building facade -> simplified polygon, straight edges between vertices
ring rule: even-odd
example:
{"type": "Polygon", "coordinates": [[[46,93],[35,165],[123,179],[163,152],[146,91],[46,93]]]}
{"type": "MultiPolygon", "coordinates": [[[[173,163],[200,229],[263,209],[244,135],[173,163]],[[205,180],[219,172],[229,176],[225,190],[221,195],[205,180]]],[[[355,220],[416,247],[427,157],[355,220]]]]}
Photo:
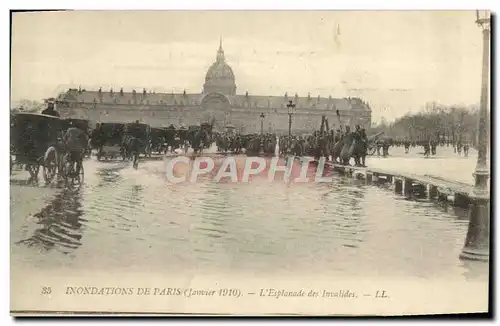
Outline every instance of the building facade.
{"type": "Polygon", "coordinates": [[[319,130],[323,114],[328,118],[330,129],[339,127],[339,123],[353,127],[358,124],[367,128],[371,125],[371,109],[367,103],[358,98],[313,97],[309,94],[305,97],[300,97],[296,94],[290,95],[286,93],[280,96],[263,96],[246,93],[238,94],[233,70],[226,61],[221,41],[215,61],[207,71],[202,94],[174,93],[157,93],[146,90],[127,92],[122,89],[105,91],[101,89],[94,91],[78,89],[70,89],[57,97],[56,104],[61,116],[88,119],[94,122],[111,122],[128,123],[137,120],[155,127],[167,126],[171,124],[185,126],[213,121],[215,129],[222,130],[228,125],[232,125],[242,133],[260,132],[262,115],[264,132],[288,133],[289,111],[287,105],[291,100],[295,107],[292,114],[292,131],[309,133],[313,130],[319,130]]]}

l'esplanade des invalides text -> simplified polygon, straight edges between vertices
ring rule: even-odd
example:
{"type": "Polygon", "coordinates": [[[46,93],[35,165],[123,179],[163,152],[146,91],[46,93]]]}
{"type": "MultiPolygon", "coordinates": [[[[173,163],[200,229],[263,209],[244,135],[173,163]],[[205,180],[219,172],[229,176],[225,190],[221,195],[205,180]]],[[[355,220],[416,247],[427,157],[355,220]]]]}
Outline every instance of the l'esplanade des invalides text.
{"type": "Polygon", "coordinates": [[[260,115],[264,115],[264,131],[285,135],[288,131],[288,104],[291,100],[295,106],[293,112],[293,131],[299,133],[303,132],[307,133],[319,128],[322,116],[326,116],[332,129],[338,128],[339,120],[342,125],[360,125],[367,129],[371,124],[371,107],[360,98],[342,98],[314,96],[309,93],[305,97],[286,93],[279,96],[254,95],[247,91],[243,94],[237,94],[235,76],[231,67],[226,61],[221,41],[216,58],[206,73],[202,92],[195,94],[185,92],[179,93],[158,93],[144,89],[137,91],[127,92],[122,89],[95,90],[71,89],[58,95],[56,99],[56,107],[62,117],[69,117],[89,120],[93,122],[129,123],[138,120],[153,127],[186,126],[213,121],[215,131],[223,131],[226,125],[232,125],[241,133],[260,132],[261,124],[260,115]]]}

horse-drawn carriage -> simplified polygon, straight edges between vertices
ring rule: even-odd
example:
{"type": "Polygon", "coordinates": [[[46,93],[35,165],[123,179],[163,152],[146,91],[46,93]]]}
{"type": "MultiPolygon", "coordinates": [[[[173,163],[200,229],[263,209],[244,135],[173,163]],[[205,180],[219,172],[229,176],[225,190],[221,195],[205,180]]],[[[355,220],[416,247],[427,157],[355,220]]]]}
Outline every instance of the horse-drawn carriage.
{"type": "Polygon", "coordinates": [[[213,125],[208,123],[201,123],[201,124],[189,126],[188,131],[188,138],[191,145],[195,153],[202,150],[210,147],[212,143],[212,129],[213,125]]]}
{"type": "Polygon", "coordinates": [[[151,156],[150,133],[150,126],[146,124],[136,122],[134,123],[130,123],[125,126],[124,133],[123,144],[128,157],[128,151],[129,141],[133,138],[139,139],[140,141],[139,156],[142,152],[145,156],[151,156]]]}
{"type": "Polygon", "coordinates": [[[104,160],[113,159],[124,155],[122,143],[124,135],[125,124],[119,123],[100,123],[92,132],[91,140],[91,144],[92,148],[97,148],[97,159],[99,160],[106,159],[104,160]]]}
{"type": "Polygon", "coordinates": [[[50,184],[56,175],[63,176],[66,182],[71,181],[72,185],[76,181],[81,184],[83,181],[83,165],[76,176],[73,169],[75,163],[65,159],[66,157],[64,148],[62,144],[62,137],[67,128],[67,122],[57,117],[35,113],[23,113],[19,112],[11,116],[10,135],[10,163],[11,173],[14,165],[17,164],[25,167],[30,175],[28,182],[33,183],[37,183],[40,167],[42,167],[43,171],[43,176],[46,184],[50,184]]]}
{"type": "Polygon", "coordinates": [[[187,145],[185,146],[187,140],[189,140],[189,133],[193,129],[188,129],[182,125],[177,127],[172,124],[165,129],[165,141],[166,145],[165,152],[167,151],[169,146],[172,153],[175,149],[185,147],[182,149],[187,150],[187,145]]]}
{"type": "Polygon", "coordinates": [[[380,148],[384,149],[384,152],[387,152],[387,149],[392,145],[393,141],[391,137],[385,136],[384,137],[384,132],[379,132],[374,135],[369,136],[368,139],[368,143],[367,154],[370,155],[374,155],[380,151],[380,148]]]}
{"type": "Polygon", "coordinates": [[[163,128],[151,127],[150,132],[150,152],[153,153],[159,154],[163,152],[164,152],[167,141],[168,131],[167,133],[167,128],[163,128]]]}
{"type": "Polygon", "coordinates": [[[379,132],[374,135],[369,136],[368,139],[367,154],[369,155],[373,155],[376,153],[378,144],[377,145],[377,141],[381,138],[379,137],[385,133],[383,132],[379,132]]]}

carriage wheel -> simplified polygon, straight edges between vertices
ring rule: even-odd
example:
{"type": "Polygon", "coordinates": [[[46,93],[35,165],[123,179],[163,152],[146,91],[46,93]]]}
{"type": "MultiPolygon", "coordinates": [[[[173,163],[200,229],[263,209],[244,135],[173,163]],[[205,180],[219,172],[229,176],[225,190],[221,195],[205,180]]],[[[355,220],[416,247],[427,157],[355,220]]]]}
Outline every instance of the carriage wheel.
{"type": "Polygon", "coordinates": [[[56,175],[59,164],[58,159],[58,154],[55,148],[53,147],[49,147],[46,152],[44,156],[42,164],[43,168],[43,175],[46,185],[50,184],[56,175]]]}

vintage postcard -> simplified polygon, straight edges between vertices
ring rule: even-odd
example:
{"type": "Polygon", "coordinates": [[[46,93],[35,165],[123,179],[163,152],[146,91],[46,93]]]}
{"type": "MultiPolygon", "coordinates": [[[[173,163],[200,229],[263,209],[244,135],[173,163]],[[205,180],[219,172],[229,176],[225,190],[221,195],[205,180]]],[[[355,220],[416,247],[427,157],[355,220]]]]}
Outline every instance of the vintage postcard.
{"type": "Polygon", "coordinates": [[[141,315],[292,315],[377,316],[488,312],[490,233],[490,12],[473,11],[70,11],[12,12],[10,136],[10,307],[12,316],[99,313],[141,315]]]}

